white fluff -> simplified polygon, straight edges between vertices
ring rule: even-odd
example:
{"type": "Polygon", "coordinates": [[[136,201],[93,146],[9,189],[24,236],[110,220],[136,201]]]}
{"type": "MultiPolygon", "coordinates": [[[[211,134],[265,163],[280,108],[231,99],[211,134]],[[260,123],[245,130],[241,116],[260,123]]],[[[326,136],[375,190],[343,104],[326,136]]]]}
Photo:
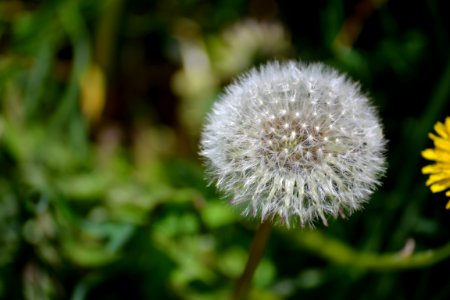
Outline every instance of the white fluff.
{"type": "Polygon", "coordinates": [[[379,183],[378,179],[384,172],[385,160],[383,155],[385,143],[380,122],[368,99],[360,90],[359,85],[336,71],[319,63],[309,64],[294,62],[283,63],[273,62],[258,69],[251,70],[232,83],[214,106],[206,121],[201,140],[201,155],[207,159],[207,168],[218,188],[233,197],[231,203],[241,208],[243,214],[265,219],[269,218],[279,220],[288,226],[297,220],[301,226],[310,225],[319,217],[326,226],[326,216],[352,212],[360,208],[379,183]]]}

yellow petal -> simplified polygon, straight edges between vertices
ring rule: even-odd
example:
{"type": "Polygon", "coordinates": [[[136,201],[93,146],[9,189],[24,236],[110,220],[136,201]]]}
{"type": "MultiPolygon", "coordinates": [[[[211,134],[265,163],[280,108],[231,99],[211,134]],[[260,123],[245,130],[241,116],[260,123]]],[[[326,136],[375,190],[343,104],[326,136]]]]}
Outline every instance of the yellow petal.
{"type": "Polygon", "coordinates": [[[426,149],[421,152],[422,157],[429,160],[436,160],[437,157],[434,149],[426,149]]]}
{"type": "Polygon", "coordinates": [[[450,209],[450,200],[449,200],[446,205],[446,209],[450,209]]]}
{"type": "Polygon", "coordinates": [[[446,151],[442,151],[438,149],[435,150],[437,158],[436,161],[446,163],[450,163],[450,152],[446,151]]]}
{"type": "Polygon", "coordinates": [[[427,149],[421,152],[423,158],[430,160],[434,160],[438,162],[450,163],[450,152],[448,151],[443,151],[440,149],[427,149]]]}
{"type": "Polygon", "coordinates": [[[446,192],[445,195],[449,197],[450,197],[450,190],[446,192]]]}
{"type": "Polygon", "coordinates": [[[448,180],[450,180],[450,175],[443,173],[436,173],[438,174],[433,174],[428,177],[430,178],[426,181],[426,185],[428,186],[437,183],[441,181],[448,180]]]}
{"type": "Polygon", "coordinates": [[[450,117],[446,117],[445,122],[446,131],[450,133],[450,117]]]}
{"type": "Polygon", "coordinates": [[[439,162],[438,163],[434,165],[430,165],[423,168],[422,171],[429,171],[429,173],[423,173],[426,174],[432,174],[434,175],[439,173],[442,174],[446,174],[450,179],[450,165],[449,163],[445,163],[439,162]],[[427,167],[431,167],[429,168],[427,170],[427,167]]]}
{"type": "MultiPolygon", "coordinates": [[[[438,173],[442,171],[442,167],[441,164],[434,164],[432,165],[428,165],[422,168],[422,174],[429,174],[438,173]]],[[[449,168],[450,170],[450,167],[449,168]]]]}
{"type": "Polygon", "coordinates": [[[450,140],[442,138],[433,134],[434,133],[429,133],[428,135],[430,139],[432,139],[436,148],[439,148],[444,151],[450,151],[450,140]]]}
{"type": "Polygon", "coordinates": [[[439,122],[437,122],[434,126],[435,131],[442,137],[444,138],[448,138],[449,137],[448,132],[446,128],[443,123],[439,122]]]}
{"type": "Polygon", "coordinates": [[[430,190],[434,193],[440,192],[445,190],[449,188],[450,186],[450,179],[446,179],[438,182],[431,185],[430,190]]]}

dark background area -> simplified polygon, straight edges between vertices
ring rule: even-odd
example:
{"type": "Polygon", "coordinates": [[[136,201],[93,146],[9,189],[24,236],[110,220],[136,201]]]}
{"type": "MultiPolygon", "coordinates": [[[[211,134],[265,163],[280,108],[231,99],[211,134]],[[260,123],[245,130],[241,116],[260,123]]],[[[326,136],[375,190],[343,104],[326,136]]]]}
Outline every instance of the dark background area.
{"type": "Polygon", "coordinates": [[[247,253],[257,222],[242,218],[208,182],[198,155],[198,142],[204,117],[225,86],[242,72],[270,60],[322,61],[358,80],[379,111],[388,143],[387,159],[389,167],[382,186],[364,208],[346,220],[331,220],[328,228],[318,225],[315,231],[277,228],[272,235],[266,254],[254,278],[251,299],[450,299],[448,254],[434,264],[426,263],[415,268],[403,267],[384,268],[380,257],[380,267],[361,266],[351,260],[345,261],[323,255],[325,251],[340,253],[333,240],[353,249],[356,257],[366,254],[399,254],[406,245],[414,244],[416,254],[448,244],[449,214],[444,193],[432,194],[425,186],[426,177],[419,170],[428,163],[420,157],[420,151],[433,146],[427,136],[436,121],[443,121],[449,113],[450,93],[450,25],[445,1],[340,0],[302,1],[97,0],[37,1],[1,0],[0,10],[0,299],[228,299],[247,258],[247,253]]]}

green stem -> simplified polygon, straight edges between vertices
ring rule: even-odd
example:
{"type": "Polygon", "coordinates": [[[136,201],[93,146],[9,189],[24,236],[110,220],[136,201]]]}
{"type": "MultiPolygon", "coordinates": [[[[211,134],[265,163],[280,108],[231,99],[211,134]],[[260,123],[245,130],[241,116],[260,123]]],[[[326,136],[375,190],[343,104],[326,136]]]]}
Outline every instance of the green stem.
{"type": "Polygon", "coordinates": [[[124,0],[108,0],[103,3],[104,7],[96,29],[96,36],[94,52],[94,59],[105,72],[108,79],[110,78],[117,47],[118,31],[122,22],[121,20],[124,8],[124,0]]]}
{"type": "Polygon", "coordinates": [[[422,251],[409,255],[402,254],[399,252],[394,253],[380,254],[368,252],[360,252],[339,241],[324,235],[318,231],[304,231],[299,234],[290,235],[289,238],[295,240],[297,244],[319,256],[334,263],[362,269],[384,271],[416,268],[425,267],[437,263],[450,257],[450,243],[439,248],[422,251]]]}
{"type": "Polygon", "coordinates": [[[238,281],[234,293],[233,300],[238,300],[247,299],[248,294],[252,278],[257,267],[263,256],[272,227],[272,224],[270,220],[265,220],[260,226],[256,232],[253,239],[249,255],[244,271],[238,281]]]}

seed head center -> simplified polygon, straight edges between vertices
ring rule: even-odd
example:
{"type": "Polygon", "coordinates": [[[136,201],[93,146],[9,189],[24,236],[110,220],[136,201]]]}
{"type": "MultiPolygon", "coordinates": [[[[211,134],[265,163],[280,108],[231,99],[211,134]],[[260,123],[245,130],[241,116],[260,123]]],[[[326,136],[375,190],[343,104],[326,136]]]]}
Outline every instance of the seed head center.
{"type": "Polygon", "coordinates": [[[280,167],[288,171],[291,171],[300,167],[305,168],[311,167],[318,162],[322,161],[326,151],[323,144],[327,140],[326,136],[319,126],[306,123],[306,122],[294,114],[286,114],[268,119],[262,123],[262,130],[260,136],[261,150],[265,163],[270,164],[276,163],[280,167]]]}

